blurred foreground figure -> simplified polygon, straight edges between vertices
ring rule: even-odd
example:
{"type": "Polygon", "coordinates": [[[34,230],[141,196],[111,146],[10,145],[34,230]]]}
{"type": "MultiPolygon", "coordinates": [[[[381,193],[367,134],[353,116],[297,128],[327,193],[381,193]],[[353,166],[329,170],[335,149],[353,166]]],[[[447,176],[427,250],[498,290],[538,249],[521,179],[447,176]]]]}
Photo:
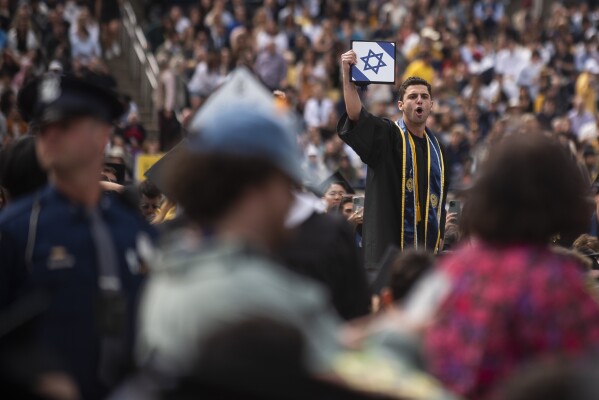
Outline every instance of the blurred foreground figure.
{"type": "Polygon", "coordinates": [[[463,214],[463,223],[472,240],[442,261],[434,280],[444,282],[436,317],[425,336],[425,348],[432,372],[454,391],[470,399],[487,398],[491,388],[516,368],[539,357],[551,357],[561,354],[572,356],[588,353],[599,346],[599,304],[585,285],[583,267],[573,258],[553,252],[548,244],[553,236],[574,237],[584,231],[593,209],[582,176],[574,161],[557,143],[538,135],[528,133],[507,138],[494,150],[469,195],[463,214]]]}
{"type": "Polygon", "coordinates": [[[153,231],[143,219],[114,195],[102,192],[99,180],[104,158],[104,151],[109,139],[113,123],[123,112],[123,108],[113,93],[73,77],[63,77],[50,73],[25,85],[19,94],[18,103],[21,114],[34,127],[36,152],[40,164],[48,173],[50,183],[37,192],[12,203],[0,216],[0,309],[7,309],[29,290],[43,290],[49,292],[49,305],[34,332],[39,343],[58,355],[67,373],[74,377],[83,398],[90,400],[103,398],[108,389],[117,384],[126,371],[132,345],[136,301],[144,272],[138,250],[140,243],[148,244],[153,231]]]}
{"type": "Polygon", "coordinates": [[[559,360],[555,362],[538,362],[519,370],[515,371],[509,379],[499,387],[492,399],[497,400],[594,400],[599,398],[599,375],[596,364],[584,362],[576,363],[563,362],[559,360]]]}
{"type": "Polygon", "coordinates": [[[46,173],[41,167],[37,159],[35,145],[35,137],[26,135],[19,138],[0,151],[0,185],[5,191],[7,195],[7,203],[21,197],[31,193],[43,186],[47,183],[47,177],[46,173]]]}
{"type": "Polygon", "coordinates": [[[325,286],[329,290],[331,303],[341,318],[347,321],[359,317],[366,316],[370,310],[370,293],[365,272],[354,239],[353,231],[345,219],[338,215],[321,213],[323,207],[322,200],[311,192],[295,193],[295,203],[287,221],[287,226],[291,231],[290,237],[279,250],[278,255],[283,264],[298,274],[311,278],[325,286]]]}
{"type": "Polygon", "coordinates": [[[179,377],[188,374],[197,356],[204,350],[203,341],[216,330],[249,317],[262,316],[286,323],[300,331],[307,343],[306,360],[310,371],[323,371],[338,348],[335,332],[340,322],[329,305],[325,292],[321,287],[275,263],[269,256],[285,236],[285,221],[294,199],[293,190],[301,181],[299,156],[292,132],[280,122],[280,115],[233,104],[212,114],[189,144],[167,168],[169,197],[180,205],[185,215],[200,228],[195,231],[185,231],[165,245],[152,268],[153,275],[142,300],[138,355],[142,366],[158,371],[161,376],[179,377]]]}
{"type": "Polygon", "coordinates": [[[203,347],[205,348],[194,365],[193,371],[173,390],[166,393],[162,398],[166,400],[188,400],[200,398],[204,400],[267,400],[271,399],[302,400],[308,399],[315,400],[376,400],[391,399],[391,397],[355,391],[332,382],[316,379],[306,369],[304,361],[306,350],[305,338],[300,331],[288,324],[262,317],[254,317],[217,330],[207,337],[203,347]]]}

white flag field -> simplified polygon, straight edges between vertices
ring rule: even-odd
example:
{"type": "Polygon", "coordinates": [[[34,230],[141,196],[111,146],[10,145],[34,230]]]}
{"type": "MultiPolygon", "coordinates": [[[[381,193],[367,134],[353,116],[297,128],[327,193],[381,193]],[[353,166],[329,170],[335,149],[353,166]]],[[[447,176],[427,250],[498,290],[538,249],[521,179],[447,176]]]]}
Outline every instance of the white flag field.
{"type": "Polygon", "coordinates": [[[352,41],[352,49],[357,53],[357,64],[352,66],[351,71],[351,75],[352,81],[359,83],[395,83],[395,43],[391,42],[375,41],[352,41]]]}

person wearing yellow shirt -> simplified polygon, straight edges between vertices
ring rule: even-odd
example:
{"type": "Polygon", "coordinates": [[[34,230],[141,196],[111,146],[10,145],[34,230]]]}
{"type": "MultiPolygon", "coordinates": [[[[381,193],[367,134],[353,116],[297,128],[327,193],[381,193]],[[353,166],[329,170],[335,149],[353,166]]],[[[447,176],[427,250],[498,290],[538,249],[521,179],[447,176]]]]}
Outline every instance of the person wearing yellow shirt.
{"type": "Polygon", "coordinates": [[[429,53],[421,53],[420,56],[410,63],[406,69],[402,78],[403,82],[410,77],[418,77],[423,79],[429,82],[434,82],[435,75],[435,71],[431,64],[431,58],[429,53]]]}
{"type": "Polygon", "coordinates": [[[575,92],[576,96],[581,98],[584,104],[585,110],[595,115],[597,111],[597,101],[595,84],[596,86],[596,77],[599,73],[599,64],[595,59],[589,58],[585,63],[583,72],[577,77],[575,85],[575,92]]]}

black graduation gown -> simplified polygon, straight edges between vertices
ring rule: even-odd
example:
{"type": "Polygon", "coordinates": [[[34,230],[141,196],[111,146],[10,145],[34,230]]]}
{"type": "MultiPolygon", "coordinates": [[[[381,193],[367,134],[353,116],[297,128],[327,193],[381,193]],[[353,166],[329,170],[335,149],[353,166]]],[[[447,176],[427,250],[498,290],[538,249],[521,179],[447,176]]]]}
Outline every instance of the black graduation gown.
{"type": "MultiPolygon", "coordinates": [[[[355,123],[344,113],[338,122],[337,129],[340,138],[352,148],[368,166],[365,202],[363,233],[363,244],[365,252],[365,264],[367,271],[374,271],[389,245],[400,246],[402,221],[401,216],[402,192],[401,188],[402,176],[402,143],[399,130],[394,121],[374,116],[362,108],[359,121],[355,123]]],[[[446,212],[445,207],[449,174],[445,167],[445,185],[442,202],[442,212],[440,224],[441,236],[443,238],[446,212]]],[[[421,156],[417,139],[416,141],[417,159],[419,173],[426,171],[427,159],[421,156]]],[[[426,194],[418,196],[423,210],[426,194]]],[[[418,187],[420,193],[426,193],[426,183],[418,187]]],[[[423,238],[423,226],[419,226],[419,237],[423,238]]],[[[441,151],[445,153],[442,146],[441,151]]]]}
{"type": "Polygon", "coordinates": [[[290,240],[280,249],[279,258],[282,263],[298,274],[309,277],[323,284],[330,292],[332,305],[343,319],[348,320],[369,314],[370,307],[370,294],[367,284],[365,272],[355,244],[354,233],[349,224],[342,217],[320,214],[315,212],[295,230],[290,240]]]}

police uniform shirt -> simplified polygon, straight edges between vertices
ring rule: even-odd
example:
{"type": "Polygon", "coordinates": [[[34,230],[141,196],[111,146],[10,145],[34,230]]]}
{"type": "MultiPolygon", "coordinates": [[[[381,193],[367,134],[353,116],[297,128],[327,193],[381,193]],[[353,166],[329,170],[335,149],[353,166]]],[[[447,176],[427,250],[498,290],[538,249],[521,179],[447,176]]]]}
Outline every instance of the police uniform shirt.
{"type": "MultiPolygon", "coordinates": [[[[99,293],[98,277],[99,273],[98,260],[91,224],[90,213],[83,206],[72,203],[53,187],[49,185],[36,194],[15,202],[0,215],[0,308],[8,307],[20,294],[31,288],[42,288],[48,290],[52,297],[48,311],[41,321],[38,332],[42,344],[57,352],[78,384],[84,398],[97,398],[103,390],[98,380],[101,336],[97,324],[96,306],[99,293]]],[[[128,351],[132,348],[133,328],[136,303],[144,276],[144,268],[140,258],[140,249],[150,245],[155,238],[155,231],[139,216],[112,194],[104,193],[98,206],[98,211],[112,238],[118,261],[118,272],[127,310],[128,319],[125,337],[128,351]]]]}

